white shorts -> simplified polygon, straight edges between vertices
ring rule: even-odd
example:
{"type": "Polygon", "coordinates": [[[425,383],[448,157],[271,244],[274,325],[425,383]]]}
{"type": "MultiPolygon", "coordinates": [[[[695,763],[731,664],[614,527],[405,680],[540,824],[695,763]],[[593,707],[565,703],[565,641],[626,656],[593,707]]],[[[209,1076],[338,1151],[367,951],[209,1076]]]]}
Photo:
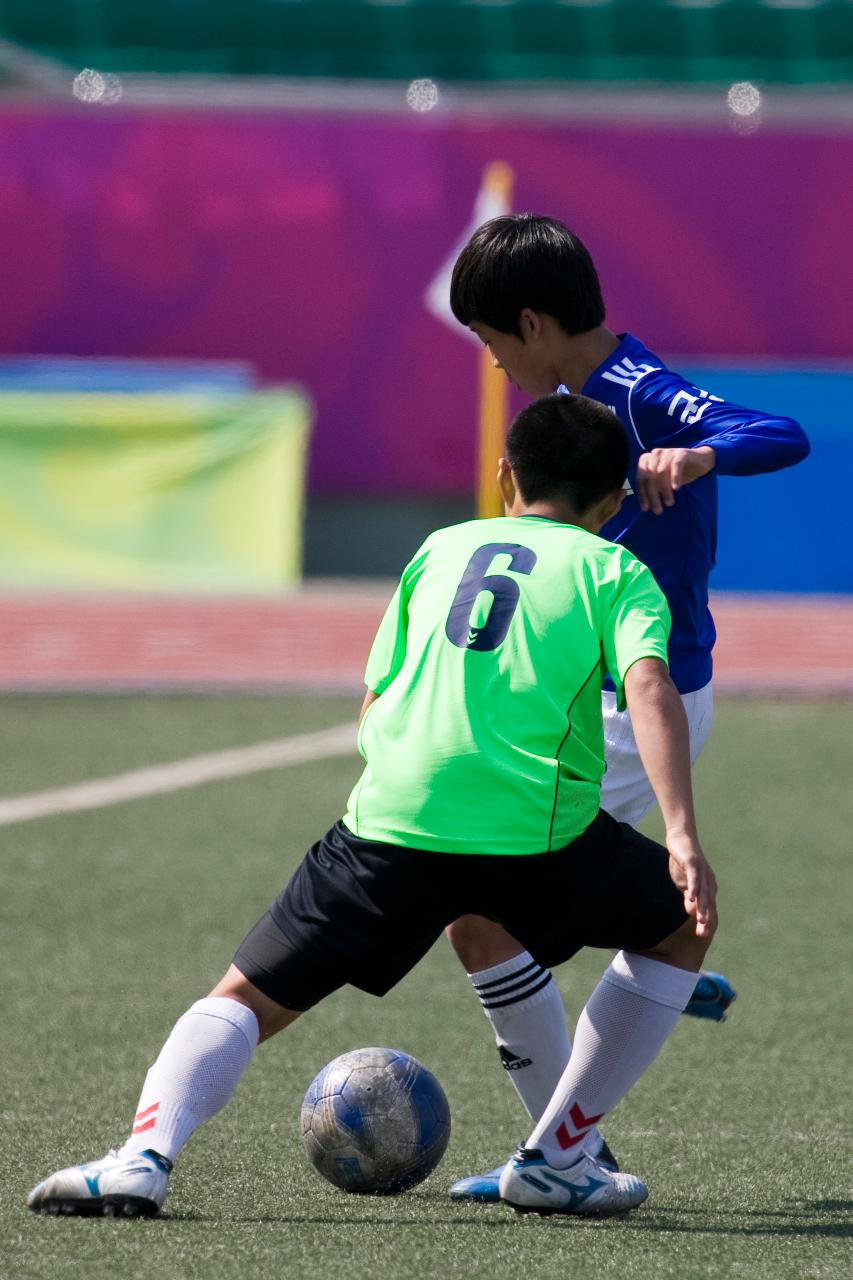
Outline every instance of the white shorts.
{"type": "MultiPolygon", "coordinates": [[[[656,801],[639,755],[628,711],[617,712],[615,692],[605,690],[601,693],[607,767],[601,790],[601,807],[619,821],[636,826],[656,801]]],[[[696,691],[681,696],[688,719],[691,763],[695,762],[706,742],[713,721],[713,700],[711,682],[696,691]]]]}

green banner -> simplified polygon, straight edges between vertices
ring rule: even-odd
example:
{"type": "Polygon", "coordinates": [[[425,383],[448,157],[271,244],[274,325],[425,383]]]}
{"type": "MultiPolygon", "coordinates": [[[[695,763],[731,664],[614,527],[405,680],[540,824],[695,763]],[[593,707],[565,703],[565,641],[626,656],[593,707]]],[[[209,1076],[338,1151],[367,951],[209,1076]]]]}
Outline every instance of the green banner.
{"type": "Polygon", "coordinates": [[[276,591],[296,581],[300,574],[305,455],[310,422],[310,402],[299,391],[279,389],[236,396],[129,394],[0,394],[0,582],[6,585],[164,590],[276,591]]]}

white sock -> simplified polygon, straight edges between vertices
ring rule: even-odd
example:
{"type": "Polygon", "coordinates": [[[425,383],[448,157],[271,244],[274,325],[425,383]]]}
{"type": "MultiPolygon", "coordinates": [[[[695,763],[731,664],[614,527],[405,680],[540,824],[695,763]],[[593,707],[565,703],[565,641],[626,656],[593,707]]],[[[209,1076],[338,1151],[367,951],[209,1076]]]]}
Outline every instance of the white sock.
{"type": "Polygon", "coordinates": [[[550,972],[525,951],[510,960],[468,975],[493,1030],[502,1063],[529,1116],[536,1121],[547,1105],[569,1059],[571,1048],[561,996],[550,972]]]}
{"type": "Polygon", "coordinates": [[[612,1110],[654,1060],[690,998],[696,984],[695,974],[640,955],[618,952],[580,1015],[571,1056],[554,1095],[524,1146],[540,1150],[552,1167],[568,1167],[588,1144],[586,1140],[601,1117],[612,1110]]]}
{"type": "Polygon", "coordinates": [[[146,1077],[130,1136],[120,1152],[127,1156],[150,1148],[172,1161],[199,1125],[224,1107],[233,1094],[258,1042],[259,1030],[256,1016],[250,1008],[226,997],[209,997],[198,1001],[179,1019],[146,1077]]]}

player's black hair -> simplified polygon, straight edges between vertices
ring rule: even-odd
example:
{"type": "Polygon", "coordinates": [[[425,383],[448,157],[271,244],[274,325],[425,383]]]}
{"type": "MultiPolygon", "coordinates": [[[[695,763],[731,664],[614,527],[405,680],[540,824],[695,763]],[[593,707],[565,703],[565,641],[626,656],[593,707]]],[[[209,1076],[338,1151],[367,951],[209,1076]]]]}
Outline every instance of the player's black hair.
{"type": "Polygon", "coordinates": [[[555,394],[536,400],[520,412],[511,425],[506,440],[505,455],[514,475],[518,489],[526,502],[561,498],[581,515],[607,495],[620,488],[626,479],[630,458],[629,443],[622,423],[610,410],[598,402],[582,396],[555,394]]]}
{"type": "Polygon", "coordinates": [[[529,213],[496,217],[478,227],[456,261],[451,279],[450,302],[454,317],[465,326],[478,321],[502,332],[521,336],[517,320],[524,307],[553,316],[569,336],[584,333],[602,324],[606,314],[599,281],[591,256],[580,238],[563,224],[550,218],[529,213]]]}

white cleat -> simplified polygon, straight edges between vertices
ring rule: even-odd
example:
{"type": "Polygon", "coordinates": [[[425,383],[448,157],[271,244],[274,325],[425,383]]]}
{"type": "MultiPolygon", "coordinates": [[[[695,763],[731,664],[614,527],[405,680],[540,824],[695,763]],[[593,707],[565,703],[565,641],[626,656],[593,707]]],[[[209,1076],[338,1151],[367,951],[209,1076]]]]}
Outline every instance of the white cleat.
{"type": "Polygon", "coordinates": [[[557,1169],[547,1163],[540,1151],[520,1148],[506,1165],[500,1179],[500,1196],[502,1201],[517,1211],[551,1214],[602,1216],[624,1213],[638,1206],[647,1198],[648,1191],[644,1182],[634,1175],[610,1171],[591,1156],[583,1154],[568,1169],[557,1169]]]}
{"type": "Polygon", "coordinates": [[[27,1204],[30,1209],[40,1214],[131,1217],[156,1215],[166,1199],[172,1165],[169,1160],[151,1150],[123,1157],[113,1150],[102,1159],[67,1168],[54,1173],[35,1187],[28,1197],[27,1204]]]}

